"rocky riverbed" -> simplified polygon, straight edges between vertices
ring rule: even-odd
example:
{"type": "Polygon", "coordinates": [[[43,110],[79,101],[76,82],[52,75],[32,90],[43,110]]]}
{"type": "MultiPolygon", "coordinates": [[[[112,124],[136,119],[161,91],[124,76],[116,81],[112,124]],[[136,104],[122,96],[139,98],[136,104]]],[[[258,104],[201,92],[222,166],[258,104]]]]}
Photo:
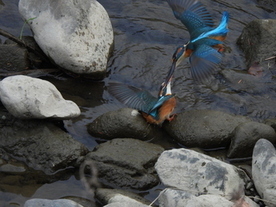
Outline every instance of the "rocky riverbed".
{"type": "MultiPolygon", "coordinates": [[[[5,37],[1,46],[1,80],[0,84],[1,104],[0,121],[1,125],[0,162],[1,185],[0,200],[2,206],[161,206],[276,206],[275,177],[276,154],[274,145],[276,140],[275,97],[275,54],[276,22],[275,5],[269,1],[202,1],[217,21],[226,9],[230,13],[229,34],[226,42],[227,48],[216,83],[210,87],[195,84],[189,74],[189,64],[183,64],[175,73],[173,88],[178,101],[175,119],[160,126],[148,125],[137,110],[125,107],[110,95],[106,87],[115,81],[146,89],[156,94],[170,66],[170,59],[175,47],[186,42],[188,35],[181,23],[176,20],[166,2],[154,1],[99,1],[102,5],[87,0],[78,4],[69,0],[66,5],[58,5],[58,1],[39,6],[30,4],[25,0],[6,1],[2,0],[0,13],[1,17],[12,17],[17,20],[1,18],[0,28],[19,38],[23,23],[19,13],[27,19],[33,32],[33,37],[24,37],[24,41],[5,37]],[[101,25],[92,22],[95,11],[101,25]],[[6,25],[12,22],[22,22],[11,26],[6,25]],[[89,29],[94,26],[104,29],[89,29]]],[[[32,34],[26,26],[22,34],[32,34]]]]}

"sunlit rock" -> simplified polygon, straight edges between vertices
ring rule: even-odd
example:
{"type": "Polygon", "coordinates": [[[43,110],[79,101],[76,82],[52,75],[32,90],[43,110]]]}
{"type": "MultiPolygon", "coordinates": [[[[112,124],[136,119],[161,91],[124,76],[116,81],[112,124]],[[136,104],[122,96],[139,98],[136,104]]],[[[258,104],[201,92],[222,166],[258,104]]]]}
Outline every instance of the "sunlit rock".
{"type": "Polygon", "coordinates": [[[206,110],[191,110],[189,111],[185,111],[181,113],[177,114],[174,120],[167,124],[165,126],[166,131],[177,141],[185,146],[190,147],[214,148],[217,147],[225,147],[229,145],[231,138],[231,134],[236,127],[243,122],[247,122],[251,119],[241,116],[237,116],[225,113],[220,111],[206,110]]]}
{"type": "Polygon", "coordinates": [[[158,159],[155,165],[155,168],[162,183],[167,186],[174,187],[181,190],[186,191],[195,195],[204,194],[209,194],[220,195],[224,197],[229,200],[233,199],[238,194],[241,198],[244,194],[244,181],[240,178],[236,168],[233,166],[216,159],[200,153],[190,150],[182,148],[183,149],[176,149],[164,151],[158,159]]]}
{"type": "Polygon", "coordinates": [[[228,157],[233,158],[251,157],[252,155],[253,149],[255,144],[259,139],[264,138],[269,140],[273,143],[275,143],[276,139],[276,134],[274,129],[270,126],[262,123],[254,122],[245,122],[247,123],[243,123],[236,128],[233,134],[234,134],[227,155],[228,157]]]}
{"type": "Polygon", "coordinates": [[[114,189],[101,188],[97,188],[95,194],[95,196],[100,202],[106,206],[111,207],[115,206],[122,207],[120,206],[132,207],[136,206],[141,207],[148,207],[150,203],[149,201],[138,195],[126,190],[114,189]]]}
{"type": "Polygon", "coordinates": [[[272,143],[265,139],[259,139],[254,148],[253,154],[252,167],[252,174],[254,183],[257,190],[259,194],[264,201],[267,206],[274,207],[276,206],[276,166],[276,153],[275,148],[272,143]]]}
{"type": "Polygon", "coordinates": [[[19,10],[23,17],[29,24],[34,34],[34,38],[46,55],[58,65],[63,68],[79,74],[91,74],[91,78],[100,79],[104,77],[106,71],[107,61],[111,46],[113,43],[113,29],[108,15],[106,11],[98,1],[92,0],[85,0],[79,1],[69,0],[65,1],[59,0],[46,0],[42,1],[38,0],[19,0],[19,10]]]}
{"type": "Polygon", "coordinates": [[[202,195],[196,196],[192,194],[193,192],[189,193],[182,190],[177,189],[167,188],[160,193],[160,196],[158,200],[160,205],[158,206],[163,207],[184,207],[182,206],[189,207],[201,207],[205,206],[220,207],[229,207],[238,206],[242,207],[243,206],[258,207],[258,205],[252,201],[252,200],[245,196],[240,198],[242,199],[237,201],[233,200],[230,201],[223,197],[219,195],[212,195],[210,194],[206,195],[202,195]]]}
{"type": "Polygon", "coordinates": [[[163,151],[164,149],[158,145],[134,139],[120,138],[122,139],[115,139],[106,142],[97,146],[94,151],[87,154],[84,161],[93,161],[97,167],[98,171],[99,179],[107,186],[111,186],[126,187],[134,189],[148,189],[156,185],[159,181],[159,180],[154,170],[154,165],[159,156],[163,151]]]}
{"type": "Polygon", "coordinates": [[[12,76],[6,78],[0,82],[0,94],[1,100],[4,105],[9,112],[16,117],[21,118],[27,119],[34,118],[61,118],[63,119],[75,117],[80,115],[80,110],[78,106],[73,102],[68,100],[64,100],[61,94],[54,85],[47,81],[22,75],[12,76]]]}
{"type": "Polygon", "coordinates": [[[73,207],[83,207],[83,206],[79,204],[74,201],[66,199],[48,200],[50,199],[42,199],[34,198],[36,199],[31,199],[26,201],[24,205],[24,207],[56,207],[60,206],[73,207]]]}

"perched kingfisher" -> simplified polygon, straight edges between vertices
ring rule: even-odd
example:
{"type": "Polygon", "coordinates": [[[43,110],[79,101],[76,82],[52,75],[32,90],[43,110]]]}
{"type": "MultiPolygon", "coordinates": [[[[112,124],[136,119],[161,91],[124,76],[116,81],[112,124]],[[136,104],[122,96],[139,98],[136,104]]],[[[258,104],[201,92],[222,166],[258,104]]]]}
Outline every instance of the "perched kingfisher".
{"type": "Polygon", "coordinates": [[[184,58],[188,57],[191,65],[191,72],[192,78],[198,82],[204,83],[204,82],[209,80],[209,79],[216,69],[217,65],[220,63],[222,56],[221,52],[224,50],[223,40],[224,41],[228,32],[228,26],[229,12],[223,12],[222,18],[220,24],[216,27],[214,27],[214,23],[212,18],[210,14],[203,5],[203,4],[196,0],[166,0],[172,9],[175,16],[178,19],[183,23],[188,30],[190,34],[190,40],[185,44],[178,47],[175,51],[173,55],[173,60],[171,74],[184,58]]]}
{"type": "Polygon", "coordinates": [[[175,96],[171,91],[171,87],[172,73],[170,77],[169,74],[166,79],[162,84],[158,93],[158,97],[155,97],[148,92],[149,91],[139,89],[135,87],[122,84],[118,83],[110,83],[108,89],[109,92],[120,101],[129,107],[136,109],[141,112],[142,116],[145,118],[148,123],[153,124],[161,125],[165,120],[171,121],[174,117],[172,113],[176,105],[176,100],[175,96]]]}

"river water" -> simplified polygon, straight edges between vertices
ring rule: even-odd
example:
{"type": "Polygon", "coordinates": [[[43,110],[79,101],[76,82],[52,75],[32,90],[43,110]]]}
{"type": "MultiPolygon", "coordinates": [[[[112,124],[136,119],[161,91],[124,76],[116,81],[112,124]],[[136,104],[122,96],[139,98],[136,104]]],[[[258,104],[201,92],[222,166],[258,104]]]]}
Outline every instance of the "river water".
{"type": "MultiPolygon", "coordinates": [[[[109,14],[114,30],[115,39],[114,51],[108,63],[108,73],[105,79],[101,81],[95,81],[71,78],[67,76],[51,76],[44,78],[55,84],[65,98],[75,101],[80,107],[82,111],[81,116],[75,119],[64,121],[65,127],[74,138],[86,145],[89,149],[93,149],[101,140],[88,134],[85,126],[104,113],[124,106],[108,94],[105,86],[111,81],[116,81],[146,89],[156,95],[160,85],[164,79],[171,63],[171,57],[176,47],[187,42],[189,38],[189,34],[180,21],[176,20],[166,1],[156,0],[99,0],[109,14]]],[[[219,68],[237,73],[244,73],[247,80],[252,78],[252,87],[242,88],[236,83],[227,84],[223,76],[218,76],[219,82],[215,88],[195,84],[191,78],[188,61],[184,61],[175,72],[172,91],[176,94],[178,101],[176,112],[192,109],[213,109],[247,116],[260,121],[269,118],[274,118],[276,114],[275,108],[276,98],[273,74],[276,68],[274,64],[268,73],[259,78],[246,74],[247,68],[243,54],[237,46],[236,41],[246,24],[256,19],[276,18],[276,13],[272,9],[276,4],[275,0],[261,2],[267,2],[272,5],[267,6],[255,0],[236,0],[232,1],[222,0],[202,0],[214,18],[215,24],[219,22],[223,11],[230,12],[229,34],[225,43],[228,49],[219,68]]],[[[25,200],[32,197],[59,198],[72,195],[86,197],[84,188],[75,176],[71,176],[68,180],[50,183],[16,186],[5,186],[0,183],[0,200],[4,202],[3,206],[22,206],[25,200]],[[68,188],[63,186],[73,186],[68,188]]],[[[18,0],[0,0],[0,28],[9,32],[15,36],[19,36],[24,22],[18,12],[18,0]]],[[[22,35],[32,35],[30,28],[25,27],[22,35]]],[[[6,39],[1,37],[2,42],[6,39]]]]}

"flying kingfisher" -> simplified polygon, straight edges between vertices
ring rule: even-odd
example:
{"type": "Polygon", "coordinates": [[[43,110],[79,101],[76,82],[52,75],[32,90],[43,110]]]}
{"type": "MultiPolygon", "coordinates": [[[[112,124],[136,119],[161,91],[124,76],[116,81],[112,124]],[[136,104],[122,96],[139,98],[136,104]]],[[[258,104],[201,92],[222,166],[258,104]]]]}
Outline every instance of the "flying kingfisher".
{"type": "Polygon", "coordinates": [[[145,118],[148,123],[153,124],[161,125],[166,119],[170,121],[175,117],[172,113],[176,105],[176,99],[174,93],[173,95],[171,89],[171,85],[172,77],[173,73],[169,73],[165,80],[161,85],[158,95],[158,97],[155,97],[150,93],[148,91],[139,89],[135,87],[126,85],[119,83],[110,83],[108,89],[109,92],[120,101],[129,107],[136,109],[141,112],[142,116],[145,118]]]}
{"type": "Polygon", "coordinates": [[[183,23],[188,30],[190,35],[190,40],[185,44],[177,47],[173,55],[173,61],[171,69],[171,73],[173,73],[176,66],[178,66],[183,59],[189,57],[189,61],[191,65],[191,72],[192,78],[198,82],[204,83],[206,81],[210,78],[216,69],[222,58],[222,54],[221,53],[224,49],[223,41],[224,41],[228,32],[228,27],[229,13],[225,11],[222,15],[221,23],[216,27],[214,27],[214,23],[212,17],[203,4],[196,0],[166,0],[172,9],[175,16],[178,19],[183,23]]]}

